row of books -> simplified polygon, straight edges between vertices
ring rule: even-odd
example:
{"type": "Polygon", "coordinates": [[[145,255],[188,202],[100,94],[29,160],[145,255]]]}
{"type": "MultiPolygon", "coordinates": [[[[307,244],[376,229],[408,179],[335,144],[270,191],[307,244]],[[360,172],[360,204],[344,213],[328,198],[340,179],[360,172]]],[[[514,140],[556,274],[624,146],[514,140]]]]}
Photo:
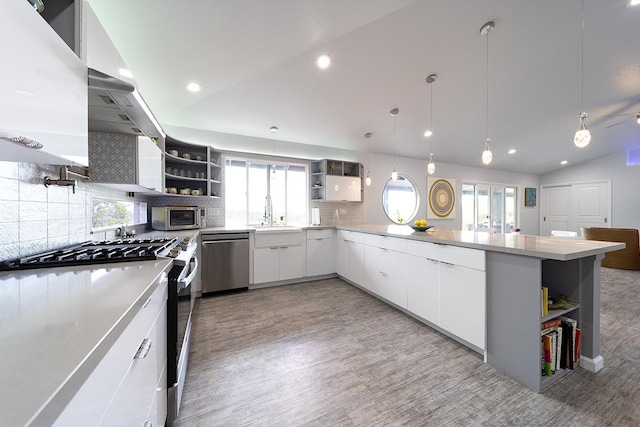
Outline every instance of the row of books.
{"type": "Polygon", "coordinates": [[[542,376],[551,376],[561,369],[573,369],[578,364],[580,351],[579,351],[581,332],[577,325],[577,320],[565,316],[561,316],[542,323],[541,335],[541,356],[542,376]]]}

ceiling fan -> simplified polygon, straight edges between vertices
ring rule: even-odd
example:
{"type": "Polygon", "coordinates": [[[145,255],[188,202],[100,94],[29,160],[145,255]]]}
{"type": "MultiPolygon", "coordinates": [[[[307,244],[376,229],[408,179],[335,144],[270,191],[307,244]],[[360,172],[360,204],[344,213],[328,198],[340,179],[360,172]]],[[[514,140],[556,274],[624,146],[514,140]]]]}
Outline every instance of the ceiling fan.
{"type": "MultiPolygon", "coordinates": [[[[637,113],[626,113],[620,114],[606,115],[602,117],[613,117],[630,116],[634,116],[634,119],[638,122],[636,123],[640,124],[640,112],[635,112],[637,113]]],[[[603,128],[606,129],[617,126],[626,122],[630,120],[629,119],[626,119],[621,121],[605,127],[603,128]]]]}

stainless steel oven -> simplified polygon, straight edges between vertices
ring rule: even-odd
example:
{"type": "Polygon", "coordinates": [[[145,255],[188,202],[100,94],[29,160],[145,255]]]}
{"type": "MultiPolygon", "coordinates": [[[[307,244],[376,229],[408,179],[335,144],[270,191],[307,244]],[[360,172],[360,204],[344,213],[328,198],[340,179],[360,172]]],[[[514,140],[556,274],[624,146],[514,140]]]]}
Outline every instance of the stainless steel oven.
{"type": "Polygon", "coordinates": [[[167,402],[167,420],[170,425],[178,416],[185,380],[188,361],[192,320],[191,318],[196,296],[196,291],[193,282],[199,272],[198,261],[196,254],[197,243],[194,239],[174,260],[174,266],[169,274],[169,286],[167,312],[167,402]]]}

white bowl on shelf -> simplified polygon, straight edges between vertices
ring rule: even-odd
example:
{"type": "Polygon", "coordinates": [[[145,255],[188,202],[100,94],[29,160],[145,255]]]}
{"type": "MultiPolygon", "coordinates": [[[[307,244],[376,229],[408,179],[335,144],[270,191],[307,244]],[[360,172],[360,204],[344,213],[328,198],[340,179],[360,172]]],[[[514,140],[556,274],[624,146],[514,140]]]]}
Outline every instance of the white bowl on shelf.
{"type": "Polygon", "coordinates": [[[191,193],[191,189],[189,188],[184,188],[180,189],[180,194],[183,195],[190,195],[191,193]]]}
{"type": "Polygon", "coordinates": [[[175,157],[179,156],[179,154],[177,150],[169,150],[169,154],[173,156],[177,156],[175,157]]]}
{"type": "Polygon", "coordinates": [[[191,191],[191,195],[198,196],[202,195],[202,191],[199,189],[192,189],[191,191]]]}

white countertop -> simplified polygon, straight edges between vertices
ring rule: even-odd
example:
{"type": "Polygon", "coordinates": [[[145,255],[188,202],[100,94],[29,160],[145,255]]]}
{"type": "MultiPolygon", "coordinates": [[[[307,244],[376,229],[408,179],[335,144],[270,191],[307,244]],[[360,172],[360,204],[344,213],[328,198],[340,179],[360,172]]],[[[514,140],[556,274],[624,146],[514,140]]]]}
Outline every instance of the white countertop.
{"type": "Polygon", "coordinates": [[[63,408],[73,394],[69,391],[77,390],[153,291],[155,280],[172,265],[171,260],[160,260],[29,270],[0,274],[0,384],[0,412],[3,425],[18,426],[24,425],[47,405],[59,405],[63,408]]]}
{"type": "Polygon", "coordinates": [[[545,259],[551,259],[565,261],[591,256],[625,248],[625,243],[595,241],[576,238],[534,236],[530,235],[500,234],[496,233],[441,229],[433,228],[425,232],[419,232],[415,231],[407,225],[388,225],[363,224],[359,225],[351,225],[339,226],[335,228],[366,233],[406,238],[410,239],[490,251],[514,254],[545,259]]]}

